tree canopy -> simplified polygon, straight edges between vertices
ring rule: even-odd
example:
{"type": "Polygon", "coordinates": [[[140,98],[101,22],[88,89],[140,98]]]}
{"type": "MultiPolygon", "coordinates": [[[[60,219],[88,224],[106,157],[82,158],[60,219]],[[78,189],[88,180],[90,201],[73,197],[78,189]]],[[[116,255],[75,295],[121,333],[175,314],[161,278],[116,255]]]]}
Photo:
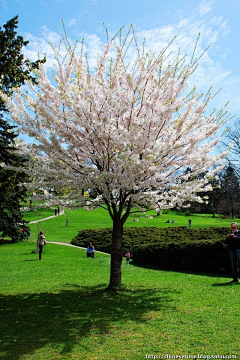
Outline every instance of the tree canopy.
{"type": "MultiPolygon", "coordinates": [[[[183,202],[201,200],[196,193],[211,190],[207,179],[220,170],[222,166],[212,166],[220,163],[225,154],[215,156],[212,152],[219,139],[214,137],[220,128],[222,119],[214,114],[205,115],[207,102],[199,100],[195,90],[190,91],[187,97],[187,82],[192,72],[192,67],[184,64],[178,56],[170,63],[164,65],[165,51],[160,52],[158,56],[137,53],[135,59],[131,59],[130,68],[126,61],[125,54],[129,47],[127,43],[121,40],[107,43],[103,52],[98,59],[95,72],[90,72],[84,55],[71,51],[69,56],[64,58],[63,63],[58,62],[52,81],[41,63],[38,87],[31,86],[27,95],[24,89],[15,93],[12,99],[7,100],[13,120],[17,122],[20,130],[36,139],[31,151],[42,155],[39,165],[34,171],[54,180],[34,184],[34,186],[58,187],[67,186],[72,190],[68,197],[61,200],[73,204],[90,205],[91,198],[84,198],[82,189],[94,189],[98,196],[92,199],[92,205],[106,207],[113,221],[113,241],[112,245],[110,287],[121,285],[122,237],[123,226],[133,208],[170,208],[183,202]],[[184,171],[188,166],[192,169],[191,175],[184,171]],[[205,176],[197,178],[197,174],[206,172],[205,176]]],[[[54,196],[46,193],[49,205],[55,202],[54,196]]]]}

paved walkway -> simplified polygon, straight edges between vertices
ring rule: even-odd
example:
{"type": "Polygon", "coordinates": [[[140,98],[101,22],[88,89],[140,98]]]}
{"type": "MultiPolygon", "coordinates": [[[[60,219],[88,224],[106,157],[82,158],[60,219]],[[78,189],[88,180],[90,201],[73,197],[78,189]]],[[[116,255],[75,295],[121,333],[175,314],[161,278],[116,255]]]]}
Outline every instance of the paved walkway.
{"type": "MultiPolygon", "coordinates": [[[[87,250],[86,248],[81,247],[74,245],[68,243],[58,242],[47,241],[47,243],[61,245],[63,245],[77,248],[87,250]]],[[[55,216],[55,215],[45,218],[29,222],[29,224],[31,224],[39,222],[53,218],[55,218],[56,217],[64,214],[64,212],[59,213],[61,214],[55,216]]],[[[104,254],[109,255],[111,254],[109,254],[104,252],[98,251],[95,252],[104,254]]]]}
{"type": "MultiPolygon", "coordinates": [[[[86,248],[74,245],[67,243],[59,242],[47,241],[47,245],[48,243],[53,244],[68,246],[77,248],[85,250],[87,250],[86,248]]],[[[103,252],[99,251],[96,251],[95,249],[95,252],[104,254],[109,255],[111,254],[103,252]]]]}
{"type": "Polygon", "coordinates": [[[63,212],[59,213],[61,214],[54,216],[56,215],[50,216],[45,218],[32,221],[29,222],[29,224],[31,224],[41,222],[49,219],[56,218],[59,216],[63,215],[65,213],[63,212]]]}

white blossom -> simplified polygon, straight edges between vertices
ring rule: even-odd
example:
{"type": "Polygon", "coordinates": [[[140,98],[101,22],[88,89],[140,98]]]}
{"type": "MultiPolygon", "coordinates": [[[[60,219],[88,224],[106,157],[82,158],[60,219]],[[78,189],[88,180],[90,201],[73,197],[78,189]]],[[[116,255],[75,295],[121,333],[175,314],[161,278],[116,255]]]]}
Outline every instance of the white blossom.
{"type": "Polygon", "coordinates": [[[128,204],[154,208],[158,206],[167,208],[189,201],[202,201],[195,193],[209,190],[208,177],[196,179],[197,175],[210,169],[217,164],[210,172],[211,176],[219,171],[221,160],[225,157],[226,153],[215,156],[212,151],[221,138],[210,141],[220,129],[221,124],[213,117],[204,116],[205,104],[196,100],[194,96],[190,99],[186,98],[187,80],[191,73],[191,68],[187,67],[179,76],[169,67],[159,73],[159,68],[162,64],[160,58],[149,68],[144,56],[139,56],[134,63],[134,72],[126,69],[121,49],[118,50],[109,75],[109,58],[110,44],[107,44],[98,62],[95,73],[89,73],[83,58],[75,55],[55,70],[54,81],[50,80],[43,64],[40,64],[40,75],[38,85],[30,88],[28,93],[17,90],[12,98],[3,97],[7,104],[13,120],[18,124],[18,130],[33,137],[35,141],[27,150],[34,157],[32,173],[41,176],[43,180],[27,185],[31,187],[62,188],[67,186],[69,191],[65,198],[59,200],[47,192],[44,193],[50,205],[56,201],[68,202],[72,206],[76,201],[89,206],[90,198],[86,201],[81,194],[82,190],[96,189],[98,196],[93,202],[96,207],[103,203],[111,207],[128,204]],[[191,175],[184,172],[189,166],[192,170],[191,175]]]}

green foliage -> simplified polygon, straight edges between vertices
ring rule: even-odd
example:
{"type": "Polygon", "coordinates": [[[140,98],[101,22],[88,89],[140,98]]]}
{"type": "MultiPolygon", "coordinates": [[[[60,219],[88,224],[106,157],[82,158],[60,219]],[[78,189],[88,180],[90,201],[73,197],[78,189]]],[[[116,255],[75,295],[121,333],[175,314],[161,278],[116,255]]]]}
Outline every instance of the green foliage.
{"type": "MultiPolygon", "coordinates": [[[[172,270],[205,272],[226,273],[230,273],[230,265],[228,253],[224,240],[227,232],[225,228],[193,229],[188,229],[184,226],[180,227],[160,229],[152,227],[150,228],[125,228],[123,232],[123,256],[126,249],[129,248],[133,259],[135,263],[147,265],[156,266],[162,269],[172,270]]],[[[111,253],[111,229],[102,229],[94,230],[81,230],[78,235],[73,239],[71,243],[78,246],[87,247],[88,242],[92,242],[97,250],[109,253],[111,253]]]]}
{"type": "MultiPolygon", "coordinates": [[[[27,80],[31,80],[35,85],[37,82],[37,77],[33,73],[34,70],[38,69],[39,63],[45,62],[45,59],[32,62],[29,59],[25,60],[22,52],[22,48],[28,44],[28,41],[25,41],[22,36],[17,35],[16,30],[18,26],[18,16],[16,16],[3,25],[4,31],[0,26],[0,87],[2,91],[8,95],[12,95],[12,88],[16,88],[23,84],[27,80]]],[[[4,103],[1,100],[0,105],[0,109],[3,110],[4,103]]]]}
{"type": "Polygon", "coordinates": [[[10,126],[0,118],[0,163],[13,167],[19,168],[19,170],[10,169],[0,166],[0,231],[3,237],[8,236],[12,238],[12,241],[16,241],[21,240],[21,234],[19,230],[19,223],[25,234],[28,229],[23,220],[23,216],[21,212],[21,206],[25,201],[27,193],[27,190],[23,183],[29,181],[29,178],[24,171],[21,170],[21,167],[25,167],[27,163],[27,159],[23,156],[17,153],[14,140],[17,135],[12,132],[12,127],[10,126]]]}
{"type": "MultiPolygon", "coordinates": [[[[7,110],[4,102],[0,95],[0,164],[13,167],[10,169],[0,165],[0,231],[3,237],[11,237],[14,242],[22,239],[22,234],[19,230],[19,223],[25,234],[28,229],[23,220],[21,209],[22,203],[24,203],[27,193],[26,187],[22,183],[29,181],[29,177],[22,169],[27,168],[28,164],[27,158],[19,154],[16,148],[16,139],[18,135],[14,131],[14,126],[11,126],[4,118],[4,114],[7,110]]],[[[23,84],[26,80],[30,80],[36,84],[37,78],[33,74],[33,70],[37,69],[40,61],[44,63],[45,59],[32,62],[25,60],[22,52],[22,47],[27,45],[29,41],[24,41],[23,36],[17,36],[16,30],[18,22],[17,16],[10,20],[3,26],[4,30],[0,27],[0,90],[10,97],[12,93],[12,88],[16,88],[23,84]]]]}
{"type": "Polygon", "coordinates": [[[187,209],[184,213],[185,216],[191,216],[193,214],[190,212],[191,211],[187,209]]]}

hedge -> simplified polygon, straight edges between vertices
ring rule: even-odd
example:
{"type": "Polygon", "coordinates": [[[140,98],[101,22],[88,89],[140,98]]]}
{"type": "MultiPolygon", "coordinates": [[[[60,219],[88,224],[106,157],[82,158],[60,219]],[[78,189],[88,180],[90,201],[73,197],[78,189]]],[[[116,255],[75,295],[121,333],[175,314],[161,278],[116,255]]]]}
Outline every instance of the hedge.
{"type": "MultiPolygon", "coordinates": [[[[123,256],[128,248],[134,263],[141,265],[148,265],[157,267],[161,269],[183,271],[189,271],[226,274],[231,273],[230,262],[227,248],[224,242],[225,237],[228,230],[224,228],[190,229],[184,226],[181,227],[167,228],[145,227],[141,228],[134,227],[130,228],[125,228],[123,232],[123,256]]],[[[78,246],[87,247],[88,243],[92,242],[96,250],[111,253],[111,243],[112,229],[109,228],[105,229],[95,229],[83,230],[70,242],[78,246]]]]}

